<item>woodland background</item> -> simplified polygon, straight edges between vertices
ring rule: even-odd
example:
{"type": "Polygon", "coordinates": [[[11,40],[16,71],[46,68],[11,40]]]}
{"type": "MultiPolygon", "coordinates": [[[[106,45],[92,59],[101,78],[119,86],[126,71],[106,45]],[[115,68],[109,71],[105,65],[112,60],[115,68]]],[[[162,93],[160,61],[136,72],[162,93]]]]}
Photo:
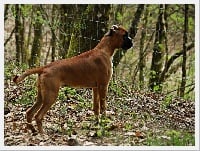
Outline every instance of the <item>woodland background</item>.
{"type": "Polygon", "coordinates": [[[4,131],[5,137],[5,145],[180,145],[184,146],[193,145],[195,141],[194,134],[195,94],[194,90],[195,86],[195,69],[194,65],[195,61],[195,52],[194,48],[195,40],[195,5],[188,5],[176,4],[171,5],[163,4],[157,5],[149,4],[107,5],[86,4],[76,5],[27,5],[21,4],[11,5],[6,4],[4,7],[4,57],[5,61],[4,68],[4,102],[5,126],[4,131]],[[91,90],[63,88],[60,91],[57,103],[51,108],[44,121],[48,133],[44,135],[30,136],[30,132],[26,131],[25,126],[25,111],[34,101],[36,93],[36,80],[37,76],[32,76],[26,79],[25,82],[17,86],[12,83],[13,75],[18,74],[28,68],[36,66],[41,66],[56,60],[67,58],[77,55],[94,47],[113,24],[120,24],[126,28],[129,32],[130,36],[133,40],[134,46],[127,51],[121,50],[117,50],[113,58],[113,63],[114,73],[109,87],[108,102],[108,108],[110,115],[101,121],[100,126],[96,127],[91,126],[91,122],[93,118],[93,113],[91,112],[92,102],[91,90]]]}

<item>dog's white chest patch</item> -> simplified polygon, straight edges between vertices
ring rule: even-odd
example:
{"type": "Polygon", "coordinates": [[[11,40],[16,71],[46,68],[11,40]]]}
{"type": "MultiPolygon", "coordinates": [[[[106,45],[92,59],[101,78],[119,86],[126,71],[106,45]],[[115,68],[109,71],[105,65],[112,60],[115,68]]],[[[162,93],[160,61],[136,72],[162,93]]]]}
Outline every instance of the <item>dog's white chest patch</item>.
{"type": "Polygon", "coordinates": [[[113,61],[113,55],[110,59],[111,65],[111,76],[113,73],[113,64],[112,59],[113,61]]]}

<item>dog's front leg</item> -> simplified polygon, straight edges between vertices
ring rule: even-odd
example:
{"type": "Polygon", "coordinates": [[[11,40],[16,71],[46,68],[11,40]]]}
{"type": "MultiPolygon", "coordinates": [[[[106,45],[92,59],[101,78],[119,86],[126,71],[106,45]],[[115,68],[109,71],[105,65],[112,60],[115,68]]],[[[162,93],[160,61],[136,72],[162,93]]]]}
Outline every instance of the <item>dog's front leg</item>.
{"type": "Polygon", "coordinates": [[[93,88],[93,110],[95,115],[97,119],[98,120],[99,120],[100,106],[99,97],[98,88],[93,88]]]}
{"type": "Polygon", "coordinates": [[[99,90],[99,94],[100,106],[100,113],[104,115],[106,115],[106,98],[108,86],[106,85],[100,85],[98,89],[99,90]]]}

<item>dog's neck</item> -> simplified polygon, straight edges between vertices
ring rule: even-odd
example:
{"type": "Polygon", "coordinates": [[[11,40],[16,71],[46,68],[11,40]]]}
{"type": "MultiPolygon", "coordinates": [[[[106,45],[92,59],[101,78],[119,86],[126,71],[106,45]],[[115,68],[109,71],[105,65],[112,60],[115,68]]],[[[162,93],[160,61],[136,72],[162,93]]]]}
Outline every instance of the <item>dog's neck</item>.
{"type": "Polygon", "coordinates": [[[94,49],[96,49],[97,47],[97,49],[102,51],[108,55],[110,57],[112,57],[116,48],[118,48],[118,47],[112,44],[111,39],[110,37],[106,36],[105,35],[94,49]]]}

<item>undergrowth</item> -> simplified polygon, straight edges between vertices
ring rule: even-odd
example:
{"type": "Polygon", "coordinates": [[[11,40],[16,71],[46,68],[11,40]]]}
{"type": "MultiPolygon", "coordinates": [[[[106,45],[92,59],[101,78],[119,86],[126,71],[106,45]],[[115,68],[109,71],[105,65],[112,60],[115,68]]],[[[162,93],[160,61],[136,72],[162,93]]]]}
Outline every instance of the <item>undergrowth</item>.
{"type": "MultiPolygon", "coordinates": [[[[95,117],[92,111],[92,89],[75,89],[67,87],[61,88],[56,103],[52,106],[45,119],[47,120],[49,124],[46,128],[47,132],[51,134],[66,135],[70,137],[75,134],[80,141],[84,146],[84,141],[90,141],[99,145],[109,144],[114,145],[130,145],[169,146],[191,146],[195,145],[194,128],[194,102],[185,100],[171,95],[165,95],[148,92],[143,92],[132,89],[132,85],[126,81],[118,80],[111,80],[110,82],[107,99],[108,108],[107,109],[110,113],[104,117],[102,116],[99,124],[95,125],[95,117]]],[[[12,112],[12,108],[19,108],[20,105],[23,109],[33,104],[35,100],[37,92],[36,86],[37,84],[37,75],[28,77],[23,82],[16,86],[12,81],[14,75],[19,74],[28,68],[24,65],[17,67],[14,63],[10,62],[5,64],[4,77],[4,90],[5,98],[4,96],[5,107],[8,107],[12,112]]],[[[7,123],[5,117],[5,135],[9,130],[9,123],[7,123]]],[[[25,117],[23,117],[24,123],[25,121],[25,117]]],[[[15,132],[11,130],[13,134],[15,132]]]]}

